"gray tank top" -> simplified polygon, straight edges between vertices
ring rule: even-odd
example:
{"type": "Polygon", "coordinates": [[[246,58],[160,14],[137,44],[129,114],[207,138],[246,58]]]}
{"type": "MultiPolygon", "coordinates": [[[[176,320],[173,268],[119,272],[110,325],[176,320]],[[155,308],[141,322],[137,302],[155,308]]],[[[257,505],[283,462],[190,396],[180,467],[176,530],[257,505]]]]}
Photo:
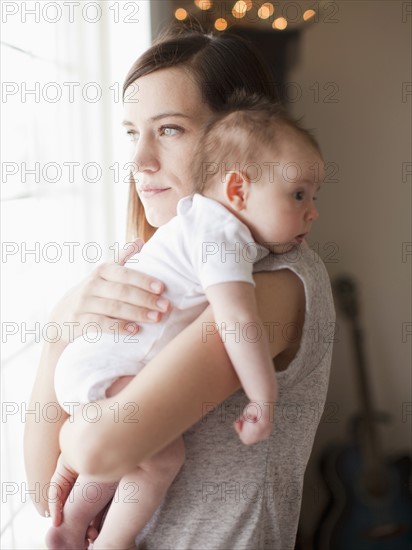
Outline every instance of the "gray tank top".
{"type": "MultiPolygon", "coordinates": [[[[279,398],[274,407],[274,429],[270,438],[251,446],[243,445],[234,431],[233,422],[249,401],[242,389],[220,404],[204,404],[205,410],[210,411],[205,417],[183,434],[186,450],[186,461],[161,504],[136,540],[139,550],[288,550],[294,547],[301,502],[304,474],[326,398],[335,328],[335,314],[329,278],[322,261],[305,242],[285,255],[270,255],[255,264],[254,272],[290,269],[299,276],[304,285],[306,302],[305,318],[300,347],[297,354],[286,370],[278,373],[279,398]]],[[[284,326],[282,335],[291,341],[297,337],[293,326],[284,326]]]]}

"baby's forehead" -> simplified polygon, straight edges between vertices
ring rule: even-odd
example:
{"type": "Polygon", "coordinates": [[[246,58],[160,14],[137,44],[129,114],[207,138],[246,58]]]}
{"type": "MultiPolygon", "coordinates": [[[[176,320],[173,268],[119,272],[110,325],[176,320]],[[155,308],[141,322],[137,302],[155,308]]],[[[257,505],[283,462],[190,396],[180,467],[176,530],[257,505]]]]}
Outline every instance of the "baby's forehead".
{"type": "Polygon", "coordinates": [[[305,159],[310,162],[324,163],[322,155],[317,145],[306,135],[298,131],[292,130],[293,132],[280,135],[270,143],[262,143],[258,150],[263,161],[276,160],[284,163],[291,162],[297,162],[305,159]]]}
{"type": "Polygon", "coordinates": [[[318,144],[315,138],[308,130],[293,126],[288,123],[284,123],[279,126],[278,130],[275,134],[276,138],[274,145],[286,146],[290,146],[294,145],[299,146],[312,147],[320,156],[320,149],[318,144]]]}
{"type": "Polygon", "coordinates": [[[299,181],[304,182],[311,182],[315,180],[320,184],[324,181],[325,162],[317,146],[303,133],[296,132],[292,132],[283,138],[281,138],[274,143],[265,146],[260,149],[259,159],[256,160],[264,170],[267,169],[269,174],[276,174],[283,179],[290,180],[296,183],[299,181]]]}

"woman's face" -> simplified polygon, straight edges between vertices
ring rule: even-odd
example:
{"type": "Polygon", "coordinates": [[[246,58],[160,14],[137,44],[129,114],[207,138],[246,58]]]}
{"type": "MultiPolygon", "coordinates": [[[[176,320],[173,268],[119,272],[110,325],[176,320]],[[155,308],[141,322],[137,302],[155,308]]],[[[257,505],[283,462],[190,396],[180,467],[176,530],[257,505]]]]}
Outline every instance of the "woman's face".
{"type": "Polygon", "coordinates": [[[129,101],[124,103],[125,119],[123,123],[132,143],[132,161],[136,165],[134,176],[137,191],[144,208],[148,222],[154,227],[158,227],[166,223],[176,215],[176,207],[179,200],[192,192],[193,188],[190,173],[192,155],[203,124],[211,114],[211,110],[202,99],[200,90],[183,68],[166,68],[141,77],[126,91],[125,98],[130,97],[129,101]]]}

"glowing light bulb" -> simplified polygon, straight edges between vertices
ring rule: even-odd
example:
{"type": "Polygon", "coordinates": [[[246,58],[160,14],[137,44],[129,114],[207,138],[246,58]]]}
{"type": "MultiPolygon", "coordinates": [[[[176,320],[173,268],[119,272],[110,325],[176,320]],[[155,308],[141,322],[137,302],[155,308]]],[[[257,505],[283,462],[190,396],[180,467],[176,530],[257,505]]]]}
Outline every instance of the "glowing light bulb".
{"type": "Polygon", "coordinates": [[[222,31],[226,29],[228,25],[227,21],[223,18],[219,18],[215,21],[214,25],[217,31],[222,31]]]}
{"type": "Polygon", "coordinates": [[[176,8],[175,15],[174,13],[176,19],[180,21],[182,21],[186,19],[188,15],[187,11],[186,10],[182,8],[178,8],[177,10],[176,8]]]}
{"type": "Polygon", "coordinates": [[[209,10],[212,6],[212,1],[210,0],[194,0],[195,5],[200,9],[203,10],[209,10]]]}
{"type": "Polygon", "coordinates": [[[258,16],[262,19],[266,19],[273,15],[274,11],[274,6],[270,3],[265,3],[259,8],[258,12],[258,16]]]}
{"type": "Polygon", "coordinates": [[[287,21],[284,17],[280,17],[276,19],[275,20],[272,25],[272,27],[278,30],[284,30],[287,26],[287,21]]]}
{"type": "Polygon", "coordinates": [[[245,1],[241,0],[238,0],[235,4],[232,10],[232,14],[234,17],[239,19],[244,17],[246,14],[247,9],[247,5],[245,1]]]}
{"type": "Polygon", "coordinates": [[[308,10],[307,10],[303,13],[303,17],[304,21],[308,21],[310,19],[315,16],[316,12],[314,10],[310,9],[308,10]]]}

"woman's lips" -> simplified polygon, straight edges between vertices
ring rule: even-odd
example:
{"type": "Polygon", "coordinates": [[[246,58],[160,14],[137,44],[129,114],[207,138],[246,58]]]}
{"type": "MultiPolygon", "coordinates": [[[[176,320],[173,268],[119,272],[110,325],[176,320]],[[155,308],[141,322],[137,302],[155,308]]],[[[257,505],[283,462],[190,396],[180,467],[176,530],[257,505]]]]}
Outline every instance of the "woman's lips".
{"type": "Polygon", "coordinates": [[[154,196],[162,193],[170,189],[171,188],[169,188],[168,188],[146,187],[148,188],[140,189],[139,191],[139,195],[143,198],[150,198],[154,196]]]}

